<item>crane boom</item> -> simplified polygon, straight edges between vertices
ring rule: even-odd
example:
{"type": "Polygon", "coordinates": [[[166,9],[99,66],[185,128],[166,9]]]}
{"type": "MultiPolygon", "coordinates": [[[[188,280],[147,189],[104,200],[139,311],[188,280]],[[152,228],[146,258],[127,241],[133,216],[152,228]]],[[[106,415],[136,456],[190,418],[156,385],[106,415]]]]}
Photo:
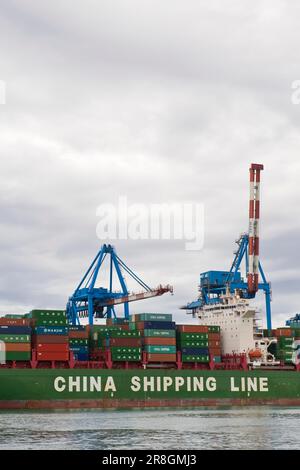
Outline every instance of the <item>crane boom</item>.
{"type": "Polygon", "coordinates": [[[165,286],[164,286],[159,285],[156,289],[153,289],[149,291],[143,292],[136,294],[131,294],[127,295],[117,298],[109,299],[105,301],[101,301],[96,303],[100,306],[108,306],[120,304],[127,302],[130,302],[154,297],[163,295],[163,294],[168,292],[173,293],[173,287],[169,285],[165,286]]]}

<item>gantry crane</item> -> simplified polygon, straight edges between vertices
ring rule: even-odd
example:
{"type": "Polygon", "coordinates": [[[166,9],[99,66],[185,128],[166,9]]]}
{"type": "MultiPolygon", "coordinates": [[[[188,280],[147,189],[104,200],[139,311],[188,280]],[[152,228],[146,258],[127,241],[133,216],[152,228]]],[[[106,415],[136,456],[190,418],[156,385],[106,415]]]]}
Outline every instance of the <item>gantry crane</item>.
{"type": "Polygon", "coordinates": [[[80,318],[87,317],[91,326],[95,318],[110,318],[116,315],[114,307],[116,305],[124,304],[124,315],[127,320],[129,317],[129,308],[128,303],[153,297],[160,296],[167,292],[173,293],[173,288],[169,285],[164,286],[160,285],[156,288],[152,289],[135,274],[118,256],[113,246],[104,244],[93,261],[73,294],[69,299],[66,308],[69,321],[73,324],[80,324],[80,318]],[[106,256],[109,256],[109,284],[108,288],[100,287],[96,287],[96,282],[106,256]],[[142,293],[129,293],[122,271],[123,270],[144,289],[142,293]],[[120,286],[121,291],[115,291],[113,284],[114,273],[116,273],[120,286]]]}

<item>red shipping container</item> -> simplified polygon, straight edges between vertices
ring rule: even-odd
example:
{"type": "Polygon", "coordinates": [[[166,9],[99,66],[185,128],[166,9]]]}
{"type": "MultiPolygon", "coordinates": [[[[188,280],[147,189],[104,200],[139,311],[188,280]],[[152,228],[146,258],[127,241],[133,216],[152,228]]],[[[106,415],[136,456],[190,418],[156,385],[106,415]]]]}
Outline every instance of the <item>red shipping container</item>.
{"type": "Polygon", "coordinates": [[[211,340],[220,341],[220,333],[209,333],[208,337],[209,341],[211,340]]]}
{"type": "Polygon", "coordinates": [[[69,338],[76,338],[87,339],[89,336],[88,330],[84,331],[69,331],[69,338]]]}
{"type": "Polygon", "coordinates": [[[210,347],[209,352],[212,356],[220,356],[221,354],[221,348],[211,348],[210,347]]]}
{"type": "Polygon", "coordinates": [[[131,337],[125,338],[120,338],[122,337],[118,338],[110,338],[109,342],[110,346],[127,347],[125,346],[132,347],[141,347],[142,342],[141,339],[142,338],[129,338],[131,337]]]}
{"type": "Polygon", "coordinates": [[[208,326],[202,325],[177,325],[177,329],[179,332],[190,333],[208,333],[208,326]]]}
{"type": "Polygon", "coordinates": [[[287,337],[291,337],[292,335],[292,330],[289,328],[278,328],[277,330],[276,328],[275,335],[276,337],[280,337],[282,336],[287,337]]]}
{"type": "Polygon", "coordinates": [[[56,352],[61,353],[59,352],[65,353],[69,351],[69,345],[67,344],[63,344],[61,343],[57,344],[37,343],[36,347],[38,352],[56,352]]]}
{"type": "Polygon", "coordinates": [[[148,352],[147,357],[148,362],[160,362],[158,363],[167,362],[176,362],[176,354],[161,354],[149,353],[148,352]]]}
{"type": "Polygon", "coordinates": [[[49,344],[68,344],[69,342],[69,337],[65,335],[36,335],[38,336],[34,336],[33,339],[34,344],[40,343],[49,344]]]}
{"type": "Polygon", "coordinates": [[[28,319],[21,319],[3,318],[4,317],[0,318],[0,325],[3,326],[30,326],[30,320],[28,319]]]}
{"type": "Polygon", "coordinates": [[[5,350],[8,352],[13,352],[11,351],[18,352],[30,352],[31,350],[31,344],[29,343],[6,343],[5,346],[5,350]]]}
{"type": "Polygon", "coordinates": [[[37,355],[37,360],[42,361],[68,361],[69,359],[69,355],[68,353],[58,352],[38,352],[37,355]]]}
{"type": "Polygon", "coordinates": [[[145,337],[144,340],[144,344],[147,345],[176,345],[176,338],[164,337],[145,337]]]}
{"type": "Polygon", "coordinates": [[[214,340],[209,340],[208,344],[209,346],[209,348],[216,348],[220,347],[221,344],[220,341],[214,340]]]}

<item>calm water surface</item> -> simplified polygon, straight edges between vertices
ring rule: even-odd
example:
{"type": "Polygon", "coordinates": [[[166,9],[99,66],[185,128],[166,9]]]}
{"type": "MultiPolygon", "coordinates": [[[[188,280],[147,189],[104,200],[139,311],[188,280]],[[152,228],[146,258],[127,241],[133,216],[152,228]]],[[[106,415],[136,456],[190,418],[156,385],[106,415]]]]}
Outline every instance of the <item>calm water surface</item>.
{"type": "Polygon", "coordinates": [[[91,410],[44,412],[37,411],[11,412],[0,412],[0,449],[92,449],[105,450],[130,448],[151,450],[168,449],[172,450],[187,449],[300,449],[300,408],[286,408],[258,407],[251,408],[168,410],[114,411],[89,411],[91,410]]]}

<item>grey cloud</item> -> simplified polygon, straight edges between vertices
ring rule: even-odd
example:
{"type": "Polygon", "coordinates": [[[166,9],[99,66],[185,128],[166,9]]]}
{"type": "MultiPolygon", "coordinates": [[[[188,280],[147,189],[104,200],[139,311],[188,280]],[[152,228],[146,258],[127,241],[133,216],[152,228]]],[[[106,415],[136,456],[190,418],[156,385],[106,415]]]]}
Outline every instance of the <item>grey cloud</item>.
{"type": "Polygon", "coordinates": [[[203,202],[205,206],[205,244],[202,252],[190,253],[184,251],[184,243],[172,241],[113,241],[120,255],[151,286],[165,281],[174,284],[175,294],[132,306],[138,310],[173,310],[196,297],[200,271],[211,269],[227,269],[230,265],[235,238],[247,228],[248,166],[251,161],[260,161],[265,164],[262,192],[262,261],[273,285],[274,295],[273,309],[275,317],[297,310],[297,299],[293,294],[297,284],[299,259],[297,247],[300,225],[297,209],[300,203],[299,182],[300,167],[298,155],[300,106],[291,105],[291,82],[300,76],[297,48],[300,10],[298,4],[285,1],[254,1],[246,8],[235,1],[192,1],[188,4],[181,1],[87,1],[84,6],[77,2],[38,1],[2,1],[0,24],[0,37],[2,45],[0,78],[7,81],[7,104],[0,106],[0,133],[1,293],[3,308],[11,311],[40,306],[63,306],[102,242],[96,238],[96,207],[102,203],[117,203],[118,195],[127,195],[129,203],[186,202],[203,202]]]}

